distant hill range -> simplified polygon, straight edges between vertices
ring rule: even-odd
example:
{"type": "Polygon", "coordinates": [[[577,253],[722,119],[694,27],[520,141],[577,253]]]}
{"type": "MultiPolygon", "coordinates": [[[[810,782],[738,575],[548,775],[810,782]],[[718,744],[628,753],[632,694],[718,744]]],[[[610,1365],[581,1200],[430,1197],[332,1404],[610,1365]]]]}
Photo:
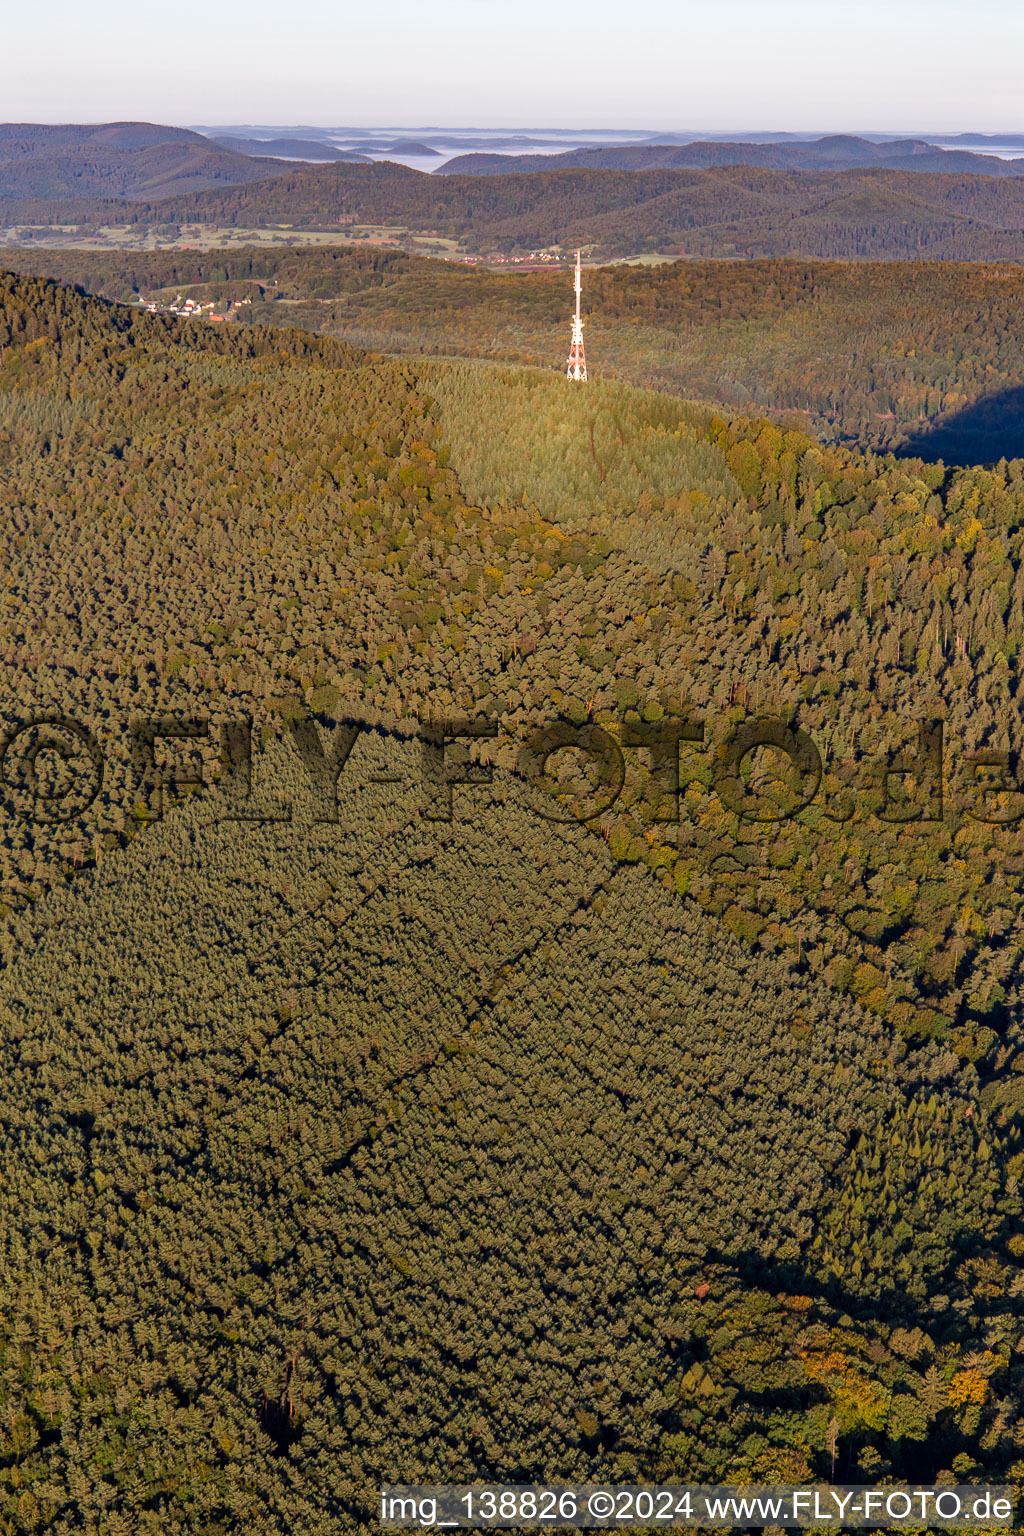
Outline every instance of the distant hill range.
{"type": "MultiPolygon", "coordinates": [[[[124,122],[88,127],[0,126],[0,225],[150,225],[188,222],[249,229],[279,226],[347,235],[354,225],[385,226],[456,240],[464,251],[503,256],[582,245],[596,260],[651,253],[708,257],[775,257],[1024,261],[1024,162],[932,149],[921,140],[882,144],[842,137],[803,143],[638,146],[576,151],[570,156],[460,157],[485,164],[486,174],[457,174],[458,159],[431,175],[390,161],[285,165],[268,154],[253,157],[190,130],[124,122]],[[694,154],[715,160],[750,154],[799,157],[802,163],[784,168],[752,164],[650,165],[650,158],[694,154]],[[844,155],[871,155],[871,164],[844,168],[844,155]],[[627,161],[626,165],[592,165],[595,157],[627,161]],[[950,174],[963,163],[985,170],[950,174]],[[806,163],[816,155],[830,161],[823,168],[806,163]]],[[[297,138],[288,142],[325,150],[316,140],[297,138]]],[[[276,141],[252,140],[267,151],[276,141]]]]}
{"type": "Polygon", "coordinates": [[[1001,134],[966,132],[955,135],[936,135],[929,141],[938,144],[993,146],[997,145],[1019,147],[1024,151],[1024,134],[1010,132],[1001,134]]]}
{"type": "Polygon", "coordinates": [[[609,169],[620,170],[693,169],[743,164],[783,170],[841,170],[878,166],[920,172],[1006,176],[1024,176],[1024,159],[1010,160],[960,149],[942,149],[925,140],[911,139],[877,143],[856,136],[836,135],[806,142],[727,142],[697,141],[681,145],[674,142],[656,144],[596,146],[575,149],[555,155],[511,155],[477,152],[457,156],[438,168],[438,175],[489,175],[569,169],[609,169]]]}
{"type": "Polygon", "coordinates": [[[373,154],[390,154],[413,155],[425,157],[440,157],[440,151],[433,147],[424,143],[407,139],[401,139],[388,142],[367,141],[356,143],[355,149],[368,151],[373,154]]]}
{"type": "Polygon", "coordinates": [[[366,162],[369,157],[355,151],[339,149],[332,145],[318,140],[282,137],[263,140],[244,137],[220,136],[209,140],[221,147],[249,157],[267,157],[314,161],[366,162]]]}
{"type": "Polygon", "coordinates": [[[98,145],[117,148],[134,148],[174,142],[203,146],[211,142],[207,137],[190,129],[143,122],[126,121],[101,124],[70,124],[0,123],[0,154],[5,156],[17,154],[33,154],[42,149],[73,149],[82,145],[98,145]]]}
{"type": "Polygon", "coordinates": [[[142,122],[120,122],[96,125],[0,124],[0,198],[57,201],[86,198],[155,199],[172,195],[186,195],[212,187],[238,184],[278,174],[279,166],[271,160],[251,158],[191,130],[142,122]]]}

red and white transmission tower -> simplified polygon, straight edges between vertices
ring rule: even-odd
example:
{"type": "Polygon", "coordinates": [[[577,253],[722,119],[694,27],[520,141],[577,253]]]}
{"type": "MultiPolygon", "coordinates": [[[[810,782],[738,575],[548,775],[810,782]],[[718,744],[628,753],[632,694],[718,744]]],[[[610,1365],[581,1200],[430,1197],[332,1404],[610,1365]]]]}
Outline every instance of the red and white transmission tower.
{"type": "Polygon", "coordinates": [[[577,249],[575,272],[575,313],[572,320],[572,334],[570,355],[567,362],[567,378],[576,381],[587,381],[587,373],[583,337],[583,322],[581,316],[581,252],[577,249]]]}

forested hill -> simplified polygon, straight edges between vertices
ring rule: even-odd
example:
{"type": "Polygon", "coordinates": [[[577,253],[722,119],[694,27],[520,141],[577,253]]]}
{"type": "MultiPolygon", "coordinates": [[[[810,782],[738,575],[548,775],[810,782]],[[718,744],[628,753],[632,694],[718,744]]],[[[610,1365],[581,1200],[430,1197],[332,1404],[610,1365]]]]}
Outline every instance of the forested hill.
{"type": "Polygon", "coordinates": [[[41,150],[65,149],[72,150],[87,144],[116,148],[140,148],[173,142],[200,147],[209,142],[204,135],[190,129],[142,121],[117,121],[100,124],[78,124],[0,123],[0,151],[5,157],[14,155],[29,156],[41,150]]]}
{"type": "MultiPolygon", "coordinates": [[[[790,259],[765,261],[687,261],[587,268],[583,302],[593,371],[799,425],[825,440],[910,452],[949,463],[992,463],[1024,455],[1024,266],[944,263],[811,263],[790,259]]],[[[94,293],[131,303],[141,297],[167,303],[181,293],[228,308],[236,322],[306,327],[391,352],[475,356],[546,367],[561,365],[570,290],[567,271],[495,273],[388,250],[342,246],[284,247],[267,245],[223,250],[119,253],[78,250],[7,250],[7,264],[81,285],[94,293]]]]}
{"type": "Polygon", "coordinates": [[[356,163],[367,163],[369,157],[350,150],[341,150],[329,144],[316,140],[291,137],[279,137],[264,139],[228,135],[212,137],[212,141],[222,147],[250,156],[312,161],[346,161],[356,163]]]}
{"type": "Polygon", "coordinates": [[[59,223],[70,207],[84,199],[147,199],[190,194],[211,186],[233,184],[275,174],[275,164],[250,157],[259,151],[241,153],[190,130],[143,122],[116,122],[96,125],[0,124],[0,213],[24,201],[40,199],[47,217],[59,223]]]}
{"type": "MultiPolygon", "coordinates": [[[[473,249],[524,250],[581,244],[607,255],[679,249],[690,255],[796,255],[825,258],[1024,259],[1024,179],[937,175],[878,169],[829,173],[783,172],[750,167],[645,171],[560,171],[479,177],[429,175],[387,162],[370,166],[344,165],[293,171],[264,182],[121,209],[121,216],[132,222],[194,221],[250,227],[282,223],[304,228],[341,229],[348,223],[401,226],[457,238],[473,249]]],[[[105,208],[103,222],[116,222],[115,209],[105,208]]]]}
{"type": "Polygon", "coordinates": [[[1020,1478],[1024,1382],[1020,1223],[1024,836],[998,769],[1024,732],[1016,670],[1024,634],[1024,463],[954,472],[821,446],[799,432],[598,380],[583,391],[533,369],[385,359],[304,332],[182,325],[10,274],[0,284],[0,528],[4,831],[0,851],[0,1151],[0,1515],[15,1532],[342,1533],[373,1530],[381,1472],[426,1482],[520,1477],[682,1482],[1020,1478]],[[570,772],[531,775],[523,741],[554,720],[625,761],[619,794],[570,772]],[[751,778],[721,774],[742,728],[769,713],[819,743],[820,784],[759,752],[751,778]],[[496,731],[459,747],[439,760],[438,728],[463,718],[496,731]],[[662,748],[683,739],[679,825],[662,748]],[[934,722],[945,727],[949,790],[939,811],[934,722]],[[162,723],[160,756],[139,755],[139,719],[162,723]]]}

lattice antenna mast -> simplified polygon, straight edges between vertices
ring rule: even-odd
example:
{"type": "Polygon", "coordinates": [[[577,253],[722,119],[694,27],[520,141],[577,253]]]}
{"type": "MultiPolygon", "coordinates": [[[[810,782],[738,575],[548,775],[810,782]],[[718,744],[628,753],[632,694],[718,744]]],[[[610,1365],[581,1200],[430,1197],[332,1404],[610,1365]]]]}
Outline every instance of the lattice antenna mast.
{"type": "Polygon", "coordinates": [[[587,373],[583,337],[583,323],[581,315],[581,251],[577,249],[575,271],[575,311],[572,321],[572,334],[570,355],[567,362],[567,378],[576,381],[587,381],[587,373]]]}

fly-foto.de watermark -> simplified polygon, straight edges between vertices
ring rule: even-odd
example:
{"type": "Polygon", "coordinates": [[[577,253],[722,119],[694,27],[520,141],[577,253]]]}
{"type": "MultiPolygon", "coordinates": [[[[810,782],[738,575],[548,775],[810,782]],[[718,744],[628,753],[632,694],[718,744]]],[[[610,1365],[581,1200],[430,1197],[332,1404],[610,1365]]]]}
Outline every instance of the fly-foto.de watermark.
{"type": "Polygon", "coordinates": [[[1013,1489],[980,1485],[870,1487],[865,1485],[792,1487],[553,1484],[541,1485],[384,1486],[380,1494],[379,1520],[383,1529],[528,1529],[576,1528],[752,1529],[771,1525],[791,1528],[832,1530],[880,1528],[998,1530],[1013,1524],[1013,1489]]]}
{"type": "MultiPolygon", "coordinates": [[[[1024,818],[1024,793],[1015,752],[993,748],[964,755],[952,766],[941,719],[919,722],[915,740],[876,756],[833,760],[826,775],[822,754],[810,734],[782,715],[745,719],[713,737],[704,718],[650,722],[628,717],[611,727],[559,719],[528,727],[516,738],[497,721],[479,717],[388,725],[366,719],[344,719],[325,729],[310,715],[287,719],[283,730],[313,801],[315,821],[338,821],[340,786],[360,773],[356,748],[362,735],[391,735],[418,743],[415,772],[425,820],[452,821],[456,790],[494,785],[499,738],[513,743],[515,773],[530,792],[530,806],[549,823],[592,822],[617,807],[632,763],[646,776],[640,818],[665,825],[681,822],[686,788],[698,785],[716,794],[725,810],[752,824],[791,820],[813,806],[838,825],[864,814],[894,824],[941,822],[950,811],[993,826],[1014,826],[1024,818]],[[575,770],[568,788],[564,769],[570,761],[575,770]],[[948,790],[954,766],[956,789],[948,790]]],[[[217,789],[217,815],[255,823],[291,820],[294,806],[284,797],[266,793],[249,715],[214,722],[207,716],[127,717],[122,727],[131,769],[129,799],[146,821],[160,818],[167,792],[217,789]],[[214,752],[212,771],[193,756],[199,746],[214,752]]],[[[43,712],[9,725],[0,739],[0,791],[8,813],[42,827],[80,822],[104,790],[110,764],[90,724],[57,712],[43,712]]]]}

